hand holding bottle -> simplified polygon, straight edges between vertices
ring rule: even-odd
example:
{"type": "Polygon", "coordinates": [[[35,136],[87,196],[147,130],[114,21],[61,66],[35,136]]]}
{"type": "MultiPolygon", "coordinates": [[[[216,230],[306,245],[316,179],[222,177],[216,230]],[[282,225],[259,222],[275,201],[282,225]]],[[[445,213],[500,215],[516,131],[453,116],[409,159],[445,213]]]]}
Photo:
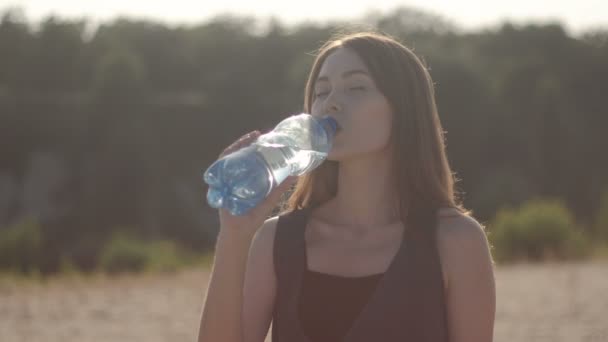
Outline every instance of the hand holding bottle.
{"type": "Polygon", "coordinates": [[[241,215],[258,206],[272,191],[276,187],[282,184],[290,177],[296,177],[308,172],[319,166],[326,158],[333,143],[333,137],[338,127],[336,120],[329,116],[320,118],[304,113],[293,115],[283,120],[271,131],[262,135],[258,132],[253,132],[243,137],[226,149],[225,153],[205,171],[203,177],[205,182],[210,185],[207,195],[208,204],[215,208],[224,208],[234,215],[241,215]]]}
{"type": "MultiPolygon", "coordinates": [[[[226,208],[219,208],[220,224],[222,229],[235,229],[246,230],[250,229],[254,231],[258,229],[271,213],[274,207],[278,204],[282,194],[286,192],[296,182],[298,177],[294,176],[288,176],[280,185],[273,189],[265,199],[245,214],[236,216],[231,214],[226,208]]],[[[220,155],[218,159],[220,159],[227,155],[250,145],[261,135],[259,131],[253,131],[243,136],[227,147],[220,155]]]]}

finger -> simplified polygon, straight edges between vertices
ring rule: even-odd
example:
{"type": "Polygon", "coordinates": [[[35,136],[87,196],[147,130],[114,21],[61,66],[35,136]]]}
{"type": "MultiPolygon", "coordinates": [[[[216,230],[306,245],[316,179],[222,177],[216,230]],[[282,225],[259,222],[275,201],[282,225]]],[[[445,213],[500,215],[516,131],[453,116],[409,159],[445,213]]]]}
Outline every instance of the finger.
{"type": "Polygon", "coordinates": [[[248,133],[240,137],[237,141],[237,143],[239,142],[246,141],[258,136],[259,135],[259,131],[256,130],[248,133]]]}
{"type": "Polygon", "coordinates": [[[239,148],[249,143],[253,140],[257,138],[258,134],[254,131],[247,134],[241,137],[227,148],[232,150],[238,148],[239,148]]]}
{"type": "Polygon", "coordinates": [[[285,180],[280,186],[286,190],[288,189],[296,183],[297,183],[298,177],[296,176],[290,176],[285,179],[285,180]]]}
{"type": "Polygon", "coordinates": [[[230,145],[225,149],[224,149],[220,155],[220,158],[244,147],[249,145],[253,141],[259,137],[260,133],[259,131],[254,131],[240,137],[237,141],[236,141],[230,145]]]}
{"type": "Polygon", "coordinates": [[[282,195],[288,190],[297,182],[298,177],[294,176],[290,176],[282,183],[274,189],[273,189],[264,202],[266,202],[265,204],[269,205],[273,207],[279,200],[282,195]]]}

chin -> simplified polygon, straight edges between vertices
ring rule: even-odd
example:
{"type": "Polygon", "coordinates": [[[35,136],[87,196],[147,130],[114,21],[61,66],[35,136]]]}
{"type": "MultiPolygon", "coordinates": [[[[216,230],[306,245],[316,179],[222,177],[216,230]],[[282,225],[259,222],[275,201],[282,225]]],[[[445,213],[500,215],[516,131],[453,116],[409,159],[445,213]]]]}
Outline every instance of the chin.
{"type": "Polygon", "coordinates": [[[330,150],[326,159],[326,160],[331,161],[339,161],[343,159],[344,159],[343,152],[342,154],[340,150],[337,146],[333,145],[335,146],[330,150]]]}
{"type": "Polygon", "coordinates": [[[374,158],[384,155],[389,152],[387,146],[366,150],[358,151],[345,149],[341,149],[338,147],[333,148],[329,153],[326,160],[338,162],[344,161],[361,158],[374,158]]]}
{"type": "Polygon", "coordinates": [[[326,157],[326,161],[340,161],[331,153],[326,157]]]}
{"type": "Polygon", "coordinates": [[[337,149],[332,149],[329,153],[326,159],[325,160],[338,162],[346,160],[350,158],[354,155],[346,153],[337,149]]]}

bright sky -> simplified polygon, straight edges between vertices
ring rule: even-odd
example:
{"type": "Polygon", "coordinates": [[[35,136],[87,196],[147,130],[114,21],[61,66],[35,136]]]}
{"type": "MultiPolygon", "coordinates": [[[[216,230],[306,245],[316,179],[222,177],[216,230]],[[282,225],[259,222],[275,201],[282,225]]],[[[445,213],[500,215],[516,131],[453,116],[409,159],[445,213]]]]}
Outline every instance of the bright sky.
{"type": "Polygon", "coordinates": [[[8,7],[15,6],[23,8],[26,16],[29,20],[38,21],[51,13],[64,17],[85,17],[96,21],[109,19],[119,15],[160,20],[171,24],[203,22],[214,15],[228,13],[254,15],[263,18],[274,16],[287,24],[307,20],[321,21],[330,18],[355,18],[372,9],[385,13],[400,5],[410,6],[432,12],[451,20],[464,29],[475,29],[491,25],[506,19],[516,22],[520,22],[558,20],[570,31],[576,34],[591,28],[603,27],[608,29],[608,0],[414,0],[350,0],[346,2],[319,0],[290,1],[286,0],[197,0],[173,0],[169,1],[151,0],[0,0],[0,11],[8,7]]]}

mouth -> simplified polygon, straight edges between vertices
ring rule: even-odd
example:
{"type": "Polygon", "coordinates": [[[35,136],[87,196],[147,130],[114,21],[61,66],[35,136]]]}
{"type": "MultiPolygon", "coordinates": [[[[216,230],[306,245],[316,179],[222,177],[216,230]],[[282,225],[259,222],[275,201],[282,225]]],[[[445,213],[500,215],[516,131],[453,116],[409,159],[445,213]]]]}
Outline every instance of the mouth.
{"type": "Polygon", "coordinates": [[[334,120],[336,124],[336,134],[342,131],[342,127],[340,123],[337,119],[334,118],[336,117],[332,117],[334,120]]]}
{"type": "Polygon", "coordinates": [[[342,127],[339,122],[338,124],[337,122],[336,129],[336,134],[337,134],[342,131],[342,127]]]}
{"type": "Polygon", "coordinates": [[[325,115],[324,118],[329,124],[335,128],[335,132],[333,133],[338,134],[342,129],[342,127],[338,121],[333,117],[329,115],[325,115]]]}

